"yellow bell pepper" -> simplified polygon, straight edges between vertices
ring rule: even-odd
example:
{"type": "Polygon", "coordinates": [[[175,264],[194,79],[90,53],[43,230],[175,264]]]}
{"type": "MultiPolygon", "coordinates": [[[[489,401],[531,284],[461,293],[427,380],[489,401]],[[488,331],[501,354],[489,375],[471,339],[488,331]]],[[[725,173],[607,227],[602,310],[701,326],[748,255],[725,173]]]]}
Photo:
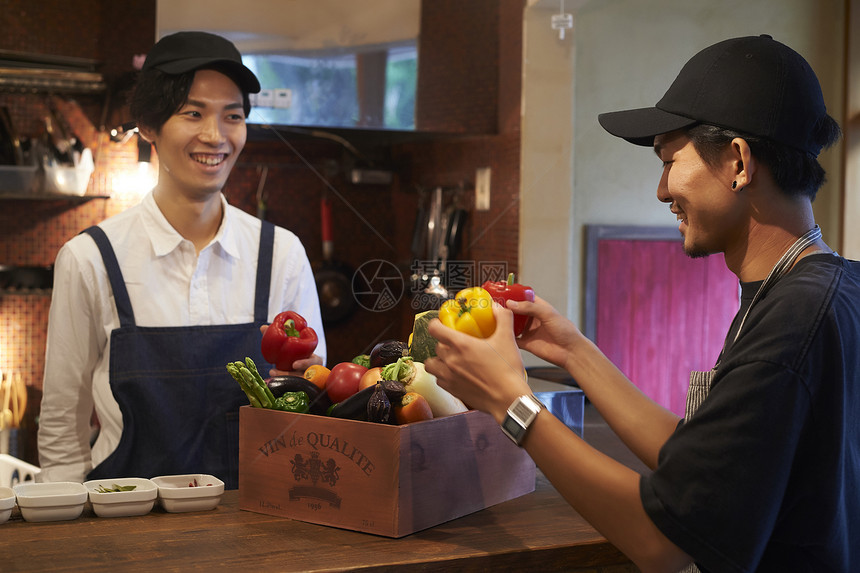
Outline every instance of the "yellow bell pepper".
{"type": "Polygon", "coordinates": [[[439,319],[445,325],[458,331],[466,333],[479,338],[486,338],[493,334],[496,327],[492,306],[493,298],[484,288],[475,286],[465,289],[457,293],[456,297],[445,301],[439,310],[439,319]]]}

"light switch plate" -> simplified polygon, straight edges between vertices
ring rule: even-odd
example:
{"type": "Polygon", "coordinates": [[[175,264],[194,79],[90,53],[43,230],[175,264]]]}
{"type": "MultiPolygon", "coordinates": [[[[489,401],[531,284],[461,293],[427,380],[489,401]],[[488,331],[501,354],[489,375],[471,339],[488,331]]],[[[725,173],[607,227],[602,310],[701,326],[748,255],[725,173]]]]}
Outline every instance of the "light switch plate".
{"type": "Polygon", "coordinates": [[[273,90],[267,89],[263,89],[257,94],[256,101],[256,106],[261,107],[270,108],[274,106],[274,94],[273,90]]]}
{"type": "Polygon", "coordinates": [[[490,196],[491,168],[489,167],[477,168],[476,174],[475,191],[475,209],[478,211],[486,211],[490,209],[490,196]]]}
{"type": "Polygon", "coordinates": [[[274,90],[273,107],[281,109],[287,109],[291,107],[292,90],[285,88],[281,88],[274,90]]]}

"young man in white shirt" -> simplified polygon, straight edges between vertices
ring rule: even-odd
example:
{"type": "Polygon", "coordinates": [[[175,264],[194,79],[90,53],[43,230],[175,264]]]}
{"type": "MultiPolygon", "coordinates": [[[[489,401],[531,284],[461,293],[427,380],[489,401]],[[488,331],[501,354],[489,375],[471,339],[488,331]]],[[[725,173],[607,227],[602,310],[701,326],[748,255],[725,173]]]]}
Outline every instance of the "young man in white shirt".
{"type": "Polygon", "coordinates": [[[231,42],[219,36],[202,32],[182,32],[162,38],[148,54],[130,103],[142,137],[154,144],[159,160],[159,184],[137,205],[70,240],[58,253],[47,343],[44,389],[39,427],[40,480],[52,481],[207,472],[223,480],[229,489],[238,487],[238,408],[248,400],[226,369],[226,363],[252,357],[262,370],[266,365],[260,351],[261,329],[283,310],[293,310],[304,316],[321,337],[315,356],[293,365],[296,370],[325,361],[326,347],[315,283],[305,250],[293,232],[268,224],[228,204],[221,191],[246,142],[249,93],[259,92],[260,84],[231,42]],[[91,414],[98,419],[99,433],[91,447],[91,414]]]}

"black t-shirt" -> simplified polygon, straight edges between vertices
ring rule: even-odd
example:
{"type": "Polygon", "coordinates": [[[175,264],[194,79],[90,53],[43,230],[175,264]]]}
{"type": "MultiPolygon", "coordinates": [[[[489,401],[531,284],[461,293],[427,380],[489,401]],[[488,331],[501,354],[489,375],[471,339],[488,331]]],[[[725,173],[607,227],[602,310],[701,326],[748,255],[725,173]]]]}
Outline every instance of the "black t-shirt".
{"type": "MultiPolygon", "coordinates": [[[[846,572],[860,570],[860,264],[834,255],[814,255],[803,258],[753,307],[736,342],[729,336],[709,394],[694,416],[682,423],[661,450],[657,470],[640,480],[640,494],[647,513],[666,536],[693,557],[703,571],[846,572]]],[[[759,286],[746,285],[745,299],[759,286]]]]}

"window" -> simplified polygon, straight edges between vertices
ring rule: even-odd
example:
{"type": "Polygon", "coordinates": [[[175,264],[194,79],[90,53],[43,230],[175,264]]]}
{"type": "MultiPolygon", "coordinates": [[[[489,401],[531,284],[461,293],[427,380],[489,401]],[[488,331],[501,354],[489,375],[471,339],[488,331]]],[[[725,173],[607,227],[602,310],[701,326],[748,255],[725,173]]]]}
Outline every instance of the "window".
{"type": "Polygon", "coordinates": [[[253,108],[248,122],[261,124],[380,128],[396,130],[413,130],[415,126],[415,100],[418,56],[415,41],[381,48],[350,51],[339,49],[326,53],[316,51],[311,54],[290,53],[248,54],[243,56],[243,61],[259,78],[264,91],[252,99],[253,108]]]}

